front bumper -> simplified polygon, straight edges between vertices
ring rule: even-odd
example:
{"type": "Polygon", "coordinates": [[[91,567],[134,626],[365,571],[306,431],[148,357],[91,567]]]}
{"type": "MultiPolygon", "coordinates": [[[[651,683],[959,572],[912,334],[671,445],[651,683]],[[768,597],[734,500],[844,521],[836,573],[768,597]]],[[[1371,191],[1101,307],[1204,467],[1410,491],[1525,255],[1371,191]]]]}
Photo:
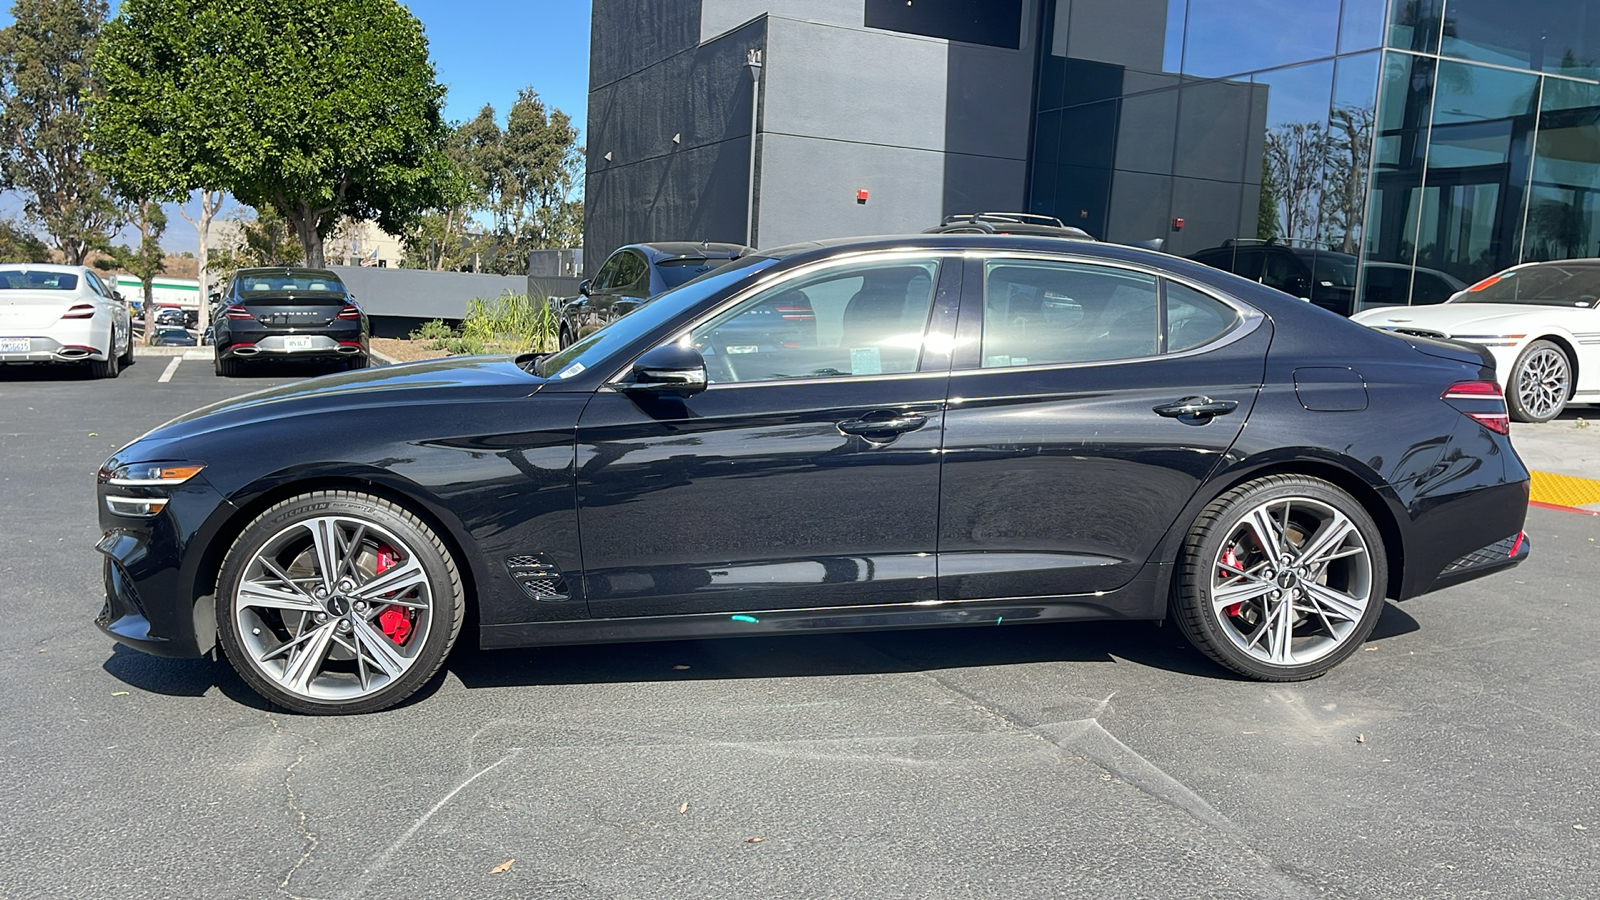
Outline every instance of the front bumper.
{"type": "Polygon", "coordinates": [[[94,622],[109,637],[132,648],[158,656],[190,658],[207,655],[216,644],[215,603],[209,595],[214,588],[215,572],[204,572],[208,554],[203,552],[235,508],[220,497],[200,476],[169,492],[167,508],[153,517],[114,515],[106,506],[107,485],[100,484],[97,493],[100,520],[104,533],[94,548],[103,556],[104,603],[94,622]]]}

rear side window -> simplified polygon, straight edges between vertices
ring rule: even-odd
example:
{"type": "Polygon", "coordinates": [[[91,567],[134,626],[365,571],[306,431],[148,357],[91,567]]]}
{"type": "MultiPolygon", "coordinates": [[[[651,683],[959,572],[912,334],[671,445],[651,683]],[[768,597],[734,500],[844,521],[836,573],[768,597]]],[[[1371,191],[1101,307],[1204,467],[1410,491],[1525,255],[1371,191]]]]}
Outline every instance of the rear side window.
{"type": "Polygon", "coordinates": [[[988,368],[1068,364],[1149,357],[1206,346],[1236,326],[1241,316],[1232,307],[1196,290],[1168,281],[1164,286],[1152,275],[1090,264],[1049,261],[993,260],[986,262],[982,366],[988,368]]]}
{"type": "Polygon", "coordinates": [[[1161,329],[1157,278],[1141,273],[1084,264],[1019,260],[990,260],[985,265],[982,366],[986,368],[1074,363],[1148,356],[1159,353],[1161,329]]]}

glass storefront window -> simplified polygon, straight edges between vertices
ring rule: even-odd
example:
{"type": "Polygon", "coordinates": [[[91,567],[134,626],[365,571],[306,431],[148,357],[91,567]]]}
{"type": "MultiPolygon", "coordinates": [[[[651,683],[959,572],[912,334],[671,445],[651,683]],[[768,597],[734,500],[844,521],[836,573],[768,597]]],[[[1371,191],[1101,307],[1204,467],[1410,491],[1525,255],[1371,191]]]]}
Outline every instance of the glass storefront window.
{"type": "Polygon", "coordinates": [[[1448,0],[1445,9],[1441,53],[1446,56],[1538,71],[1594,78],[1600,50],[1600,4],[1586,0],[1448,0]]]}
{"type": "Polygon", "coordinates": [[[1338,52],[1344,54],[1377,48],[1383,45],[1384,28],[1388,0],[1345,0],[1341,19],[1338,52]]]}
{"type": "Polygon", "coordinates": [[[1380,54],[1375,52],[1338,59],[1329,124],[1329,140],[1324,178],[1320,241],[1328,249],[1347,254],[1357,254],[1360,249],[1376,125],[1376,108],[1380,54]]]}
{"type": "Polygon", "coordinates": [[[1444,0],[1392,0],[1387,47],[1427,53],[1434,53],[1438,51],[1441,32],[1444,26],[1444,0]]]}
{"type": "Polygon", "coordinates": [[[1600,86],[1556,78],[1544,78],[1539,121],[1521,261],[1541,261],[1600,256],[1600,126],[1600,86]]]}

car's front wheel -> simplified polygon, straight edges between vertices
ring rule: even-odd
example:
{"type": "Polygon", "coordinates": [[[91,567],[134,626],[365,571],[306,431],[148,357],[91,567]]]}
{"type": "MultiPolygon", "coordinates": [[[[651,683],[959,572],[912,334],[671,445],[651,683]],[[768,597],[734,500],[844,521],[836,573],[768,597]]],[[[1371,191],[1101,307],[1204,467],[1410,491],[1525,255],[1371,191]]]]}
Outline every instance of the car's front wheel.
{"type": "Polygon", "coordinates": [[[1507,385],[1507,404],[1511,415],[1516,421],[1534,423],[1547,422],[1563,412],[1572,388],[1571,364],[1563,350],[1552,341],[1538,340],[1527,346],[1513,365],[1507,385]]]}
{"type": "Polygon", "coordinates": [[[1358,501],[1329,482],[1299,475],[1278,475],[1246,483],[1222,495],[1200,514],[1182,550],[1172,598],[1173,613],[1186,637],[1200,650],[1225,667],[1260,681],[1296,681],[1320,676],[1352,654],[1369,636],[1383,610],[1387,581],[1386,553],[1378,527],[1358,501]]]}
{"type": "Polygon", "coordinates": [[[465,599],[457,567],[439,536],[413,513],[387,500],[350,491],[318,491],[277,503],[248,525],[229,550],[217,586],[217,619],[221,644],[233,667],[254,690],[281,707],[307,714],[357,714],[385,709],[408,698],[439,670],[459,634],[465,599]]]}

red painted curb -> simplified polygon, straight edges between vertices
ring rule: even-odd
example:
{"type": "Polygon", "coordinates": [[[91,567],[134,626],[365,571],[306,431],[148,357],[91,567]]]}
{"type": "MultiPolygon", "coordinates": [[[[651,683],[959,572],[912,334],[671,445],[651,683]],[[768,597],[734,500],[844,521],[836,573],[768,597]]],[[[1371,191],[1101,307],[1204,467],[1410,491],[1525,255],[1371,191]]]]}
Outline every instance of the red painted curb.
{"type": "Polygon", "coordinates": [[[1600,516],[1600,511],[1589,510],[1575,507],[1564,506],[1537,501],[1529,501],[1530,507],[1535,507],[1555,511],[1600,516]]]}

